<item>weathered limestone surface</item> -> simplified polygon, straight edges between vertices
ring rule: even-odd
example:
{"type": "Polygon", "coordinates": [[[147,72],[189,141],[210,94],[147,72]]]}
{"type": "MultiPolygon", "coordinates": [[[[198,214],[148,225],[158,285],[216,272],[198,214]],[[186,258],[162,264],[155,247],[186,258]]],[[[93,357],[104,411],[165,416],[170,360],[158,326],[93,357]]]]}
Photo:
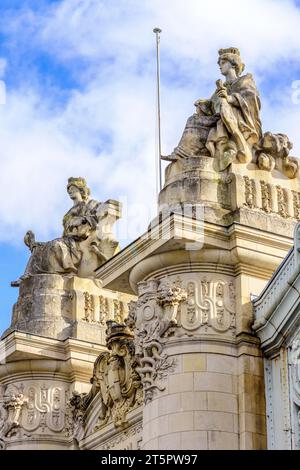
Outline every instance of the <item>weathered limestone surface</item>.
{"type": "Polygon", "coordinates": [[[130,448],[141,440],[141,432],[142,428],[140,407],[142,403],[143,393],[141,381],[138,371],[138,362],[135,353],[134,336],[130,326],[112,321],[107,321],[106,343],[108,350],[99,355],[94,365],[93,376],[91,380],[92,387],[88,394],[74,392],[68,403],[72,421],[73,440],[76,440],[78,447],[83,449],[92,444],[93,448],[105,449],[108,445],[119,449],[119,442],[122,446],[126,445],[130,448]]]}
{"type": "Polygon", "coordinates": [[[128,304],[133,296],[103,289],[99,280],[50,274],[37,274],[25,278],[20,285],[19,298],[13,309],[12,324],[3,336],[14,330],[22,331],[63,340],[69,337],[90,341],[100,344],[105,344],[105,329],[107,320],[112,320],[122,323],[128,314],[128,304]]]}
{"type": "Polygon", "coordinates": [[[68,190],[75,206],[64,216],[64,233],[62,238],[43,244],[36,243],[30,232],[24,239],[33,252],[26,271],[17,283],[20,287],[20,297],[14,308],[12,326],[3,336],[0,381],[3,387],[0,403],[0,442],[2,447],[102,449],[265,449],[267,445],[266,411],[263,355],[280,325],[270,323],[268,315],[258,314],[254,319],[253,300],[263,289],[291,246],[294,227],[300,215],[299,160],[288,155],[292,145],[286,135],[262,131],[259,94],[251,74],[242,75],[244,66],[237,48],[220,49],[218,62],[225,81],[218,80],[212,98],[195,102],[197,111],[188,120],[179,144],[165,160],[170,161],[158,203],[158,215],[151,223],[147,232],[128,247],[117,253],[117,244],[111,234],[111,224],[118,216],[119,205],[113,200],[103,204],[88,200],[89,192],[83,178],[69,179],[68,190]],[[263,351],[257,333],[265,344],[263,351]]]}
{"type": "Polygon", "coordinates": [[[263,449],[267,447],[263,357],[259,340],[252,328],[254,319],[252,300],[263,288],[290,248],[294,227],[299,217],[299,161],[288,155],[292,145],[286,135],[262,131],[259,115],[260,105],[258,92],[251,74],[241,75],[243,67],[238,50],[231,48],[219,51],[219,64],[226,83],[218,81],[216,91],[210,100],[199,100],[195,103],[197,111],[188,121],[181,140],[170,156],[163,158],[171,162],[166,169],[165,184],[159,196],[159,214],[142,237],[97,271],[104,287],[138,295],[137,303],[131,314],[135,328],[136,353],[140,363],[139,372],[144,388],[143,429],[143,449],[184,449],[189,446],[198,449],[263,449]],[[130,255],[135,248],[135,259],[130,255]]]}
{"type": "MultiPolygon", "coordinates": [[[[69,449],[74,447],[78,416],[73,414],[69,401],[88,393],[96,359],[102,357],[101,368],[108,356],[107,348],[116,343],[111,338],[107,346],[106,335],[107,324],[122,325],[128,314],[128,305],[134,296],[102,288],[101,281],[95,279],[94,270],[118,250],[118,244],[111,232],[112,223],[120,216],[120,204],[110,200],[103,204],[88,199],[89,191],[83,178],[69,178],[68,191],[75,204],[63,219],[64,231],[62,238],[45,243],[36,243],[31,232],[26,233],[25,240],[32,253],[24,275],[12,285],[20,287],[18,301],[14,306],[11,326],[2,336],[0,344],[0,448],[13,449],[69,449]]],[[[120,350],[111,360],[124,360],[123,353],[127,346],[125,339],[120,350]]],[[[133,402],[131,394],[126,403],[121,402],[121,410],[131,411],[133,402]]],[[[129,385],[114,377],[108,379],[113,381],[116,387],[129,385]]],[[[133,393],[139,388],[133,380],[133,393]]],[[[103,405],[110,409],[110,399],[103,405]]],[[[124,373],[127,378],[128,371],[124,365],[124,373]]],[[[133,368],[132,375],[137,374],[133,368]]],[[[107,437],[112,438],[110,431],[107,437]]],[[[131,429],[131,435],[136,436],[131,429]]]]}
{"type": "Polygon", "coordinates": [[[80,340],[72,339],[58,340],[20,332],[13,332],[0,341],[0,448],[7,449],[69,449],[73,447],[72,432],[72,426],[66,405],[73,391],[88,392],[94,363],[99,353],[104,350],[104,346],[80,340]]]}

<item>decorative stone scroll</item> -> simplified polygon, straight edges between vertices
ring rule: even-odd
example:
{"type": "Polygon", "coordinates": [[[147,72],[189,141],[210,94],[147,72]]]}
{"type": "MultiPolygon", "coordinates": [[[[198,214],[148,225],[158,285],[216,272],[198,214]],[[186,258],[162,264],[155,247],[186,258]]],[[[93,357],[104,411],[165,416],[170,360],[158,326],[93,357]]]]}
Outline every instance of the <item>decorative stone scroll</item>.
{"type": "Polygon", "coordinates": [[[178,323],[184,331],[179,332],[179,334],[203,333],[205,334],[220,333],[235,334],[235,290],[233,281],[225,281],[222,279],[213,278],[204,276],[198,279],[185,280],[187,293],[187,300],[181,304],[180,318],[178,323]]]}
{"type": "Polygon", "coordinates": [[[29,381],[6,386],[2,395],[2,402],[0,405],[0,447],[5,448],[5,443],[14,438],[24,437],[33,438],[37,435],[53,435],[58,434],[65,435],[67,432],[67,424],[65,408],[66,404],[66,397],[68,394],[68,387],[64,387],[58,382],[51,383],[38,380],[33,382],[29,381]]]}
{"type": "Polygon", "coordinates": [[[172,370],[175,365],[173,358],[169,358],[163,350],[163,342],[166,337],[174,332],[172,328],[176,327],[178,308],[181,302],[186,299],[186,292],[178,285],[165,279],[160,282],[153,280],[139,283],[139,299],[136,305],[135,324],[136,325],[135,334],[136,353],[139,359],[140,367],[137,369],[141,377],[144,390],[144,397],[145,403],[152,400],[155,390],[164,391],[163,379],[167,376],[168,371],[172,370]]]}
{"type": "Polygon", "coordinates": [[[165,344],[174,338],[184,336],[217,334],[232,337],[235,333],[235,289],[233,280],[226,276],[226,280],[196,274],[194,276],[188,275],[164,278],[159,281],[153,279],[139,283],[139,299],[130,309],[129,321],[135,325],[135,337],[136,351],[140,364],[138,371],[141,376],[144,389],[144,398],[146,403],[152,400],[155,392],[164,390],[164,378],[175,366],[174,359],[168,356],[164,350],[165,344]]]}

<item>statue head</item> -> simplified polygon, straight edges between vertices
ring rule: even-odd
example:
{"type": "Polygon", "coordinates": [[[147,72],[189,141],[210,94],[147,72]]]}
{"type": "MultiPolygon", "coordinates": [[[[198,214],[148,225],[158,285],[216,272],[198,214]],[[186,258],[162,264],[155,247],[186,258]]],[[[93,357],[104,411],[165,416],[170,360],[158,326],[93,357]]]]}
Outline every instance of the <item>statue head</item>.
{"type": "Polygon", "coordinates": [[[78,193],[79,191],[82,200],[85,201],[87,200],[90,194],[90,191],[84,178],[80,177],[70,177],[68,180],[67,190],[71,198],[72,199],[76,199],[76,192],[78,193]]]}
{"type": "Polygon", "coordinates": [[[235,48],[231,47],[233,48],[221,49],[218,51],[219,55],[218,63],[219,65],[223,62],[229,62],[233,68],[234,68],[237,76],[241,75],[245,67],[245,66],[242,62],[239,49],[235,48]]]}

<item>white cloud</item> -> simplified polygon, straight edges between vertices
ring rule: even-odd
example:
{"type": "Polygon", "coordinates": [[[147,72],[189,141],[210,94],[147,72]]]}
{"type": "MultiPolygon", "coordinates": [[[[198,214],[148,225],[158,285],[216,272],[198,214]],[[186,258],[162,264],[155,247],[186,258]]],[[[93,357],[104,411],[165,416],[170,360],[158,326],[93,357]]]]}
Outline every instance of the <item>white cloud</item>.
{"type": "MultiPolygon", "coordinates": [[[[82,85],[80,91],[73,91],[64,105],[56,106],[56,94],[46,96],[33,83],[16,90],[8,90],[7,105],[0,107],[0,138],[1,166],[0,183],[3,195],[0,210],[0,240],[20,240],[29,227],[36,231],[39,238],[45,239],[59,234],[61,219],[69,204],[65,191],[67,176],[85,176],[93,191],[93,196],[101,199],[111,197],[127,197],[129,204],[154,201],[155,181],[154,173],[155,85],[154,25],[162,27],[162,95],[163,153],[170,152],[177,143],[186,119],[191,112],[196,98],[209,95],[219,74],[216,62],[217,48],[234,45],[240,47],[248,69],[257,74],[258,82],[281,61],[300,60],[300,12],[291,1],[261,0],[235,0],[202,2],[195,0],[156,0],[136,1],[65,0],[44,10],[33,12],[26,10],[17,17],[6,18],[6,32],[30,41],[33,47],[42,49],[77,73],[82,85]]],[[[296,127],[300,114],[300,107],[292,104],[288,88],[282,100],[276,104],[276,113],[267,99],[263,95],[265,130],[286,131],[295,143],[295,152],[300,152],[300,140],[296,127]]],[[[140,215],[141,225],[135,229],[133,220],[128,238],[136,237],[149,220],[151,212],[144,209],[140,215]]]]}

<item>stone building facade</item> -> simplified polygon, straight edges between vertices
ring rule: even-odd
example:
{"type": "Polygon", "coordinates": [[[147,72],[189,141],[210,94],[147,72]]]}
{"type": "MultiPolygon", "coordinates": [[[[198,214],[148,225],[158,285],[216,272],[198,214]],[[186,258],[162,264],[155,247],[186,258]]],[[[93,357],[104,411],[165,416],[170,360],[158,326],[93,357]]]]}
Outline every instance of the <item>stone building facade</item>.
{"type": "Polygon", "coordinates": [[[89,199],[89,192],[84,178],[70,178],[67,188],[74,205],[64,217],[64,232],[61,238],[45,243],[36,242],[31,231],[24,236],[31,255],[25,274],[12,284],[19,287],[19,299],[14,307],[11,326],[3,335],[0,344],[0,446],[5,449],[237,449],[299,448],[299,331],[298,286],[299,228],[297,224],[293,249],[293,235],[300,213],[299,160],[288,155],[292,146],[287,136],[262,131],[259,115],[260,106],[259,95],[251,74],[242,75],[244,66],[237,48],[219,50],[219,63],[225,82],[218,80],[216,91],[209,100],[197,100],[195,113],[188,120],[179,144],[170,155],[161,158],[170,162],[165,171],[165,183],[158,199],[158,214],[144,234],[120,251],[110,227],[122,215],[119,203],[111,200],[101,203],[89,199]]]}

